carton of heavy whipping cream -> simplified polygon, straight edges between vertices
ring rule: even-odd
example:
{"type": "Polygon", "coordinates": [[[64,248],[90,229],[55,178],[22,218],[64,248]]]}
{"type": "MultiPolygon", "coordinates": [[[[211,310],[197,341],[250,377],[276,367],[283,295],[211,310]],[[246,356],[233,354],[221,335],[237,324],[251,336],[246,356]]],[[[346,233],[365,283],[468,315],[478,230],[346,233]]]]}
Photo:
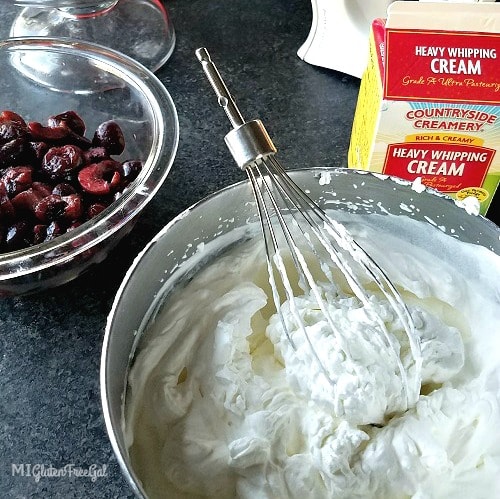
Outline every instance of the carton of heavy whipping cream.
{"type": "Polygon", "coordinates": [[[411,181],[420,180],[423,184],[450,195],[459,200],[476,197],[480,204],[480,213],[486,213],[500,180],[500,3],[478,3],[470,4],[397,1],[389,7],[387,20],[377,19],[373,22],[370,37],[370,54],[368,66],[363,75],[354,120],[349,151],[349,167],[394,175],[411,181]]]}

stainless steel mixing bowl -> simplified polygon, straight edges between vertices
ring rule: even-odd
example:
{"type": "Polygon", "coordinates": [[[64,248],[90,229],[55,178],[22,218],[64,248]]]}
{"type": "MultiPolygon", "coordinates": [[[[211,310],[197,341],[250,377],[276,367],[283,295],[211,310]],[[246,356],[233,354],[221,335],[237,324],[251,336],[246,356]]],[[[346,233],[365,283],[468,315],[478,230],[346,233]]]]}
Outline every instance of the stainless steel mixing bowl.
{"type": "MultiPolygon", "coordinates": [[[[101,361],[101,391],[104,416],[111,443],[128,482],[139,497],[146,497],[130,463],[122,426],[123,406],[125,398],[128,372],[137,339],[155,312],[153,304],[159,295],[168,299],[168,290],[191,274],[202,261],[203,255],[210,252],[199,251],[200,245],[209,243],[240,228],[234,234],[242,234],[248,222],[257,221],[251,190],[246,181],[229,187],[201,201],[181,214],[171,222],[153,239],[136,259],[121,285],[114,301],[107,323],[101,361]]],[[[354,212],[404,215],[431,224],[453,237],[469,243],[479,244],[500,255],[500,228],[486,218],[469,214],[450,198],[430,190],[419,192],[408,182],[375,174],[338,168],[296,170],[291,173],[293,179],[311,195],[322,207],[354,212]]],[[[234,244],[236,238],[225,236],[224,245],[234,244]]]]}

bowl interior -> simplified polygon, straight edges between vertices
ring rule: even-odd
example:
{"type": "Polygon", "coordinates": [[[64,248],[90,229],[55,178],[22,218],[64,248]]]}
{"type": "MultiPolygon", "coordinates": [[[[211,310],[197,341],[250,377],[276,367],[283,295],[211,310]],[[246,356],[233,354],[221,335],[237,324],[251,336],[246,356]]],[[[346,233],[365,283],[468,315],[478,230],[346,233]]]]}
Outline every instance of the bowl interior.
{"type": "MultiPolygon", "coordinates": [[[[186,279],[204,262],[248,235],[248,222],[258,221],[248,183],[244,182],[225,189],[202,201],[175,219],[156,236],[138,257],[125,278],[115,299],[107,324],[101,363],[101,390],[105,420],[113,447],[128,480],[138,495],[143,493],[129,462],[126,443],[122,426],[122,420],[128,370],[138,339],[164,298],[172,287],[186,279]]],[[[293,180],[324,208],[332,208],[348,212],[404,215],[430,224],[453,237],[469,243],[482,245],[500,255],[500,229],[487,219],[469,214],[447,197],[431,191],[418,192],[412,189],[410,183],[374,174],[343,169],[327,168],[292,171],[293,180]]]]}
{"type": "MultiPolygon", "coordinates": [[[[0,41],[0,63],[4,69],[0,77],[0,89],[2,96],[2,108],[15,111],[27,120],[45,122],[49,116],[69,110],[77,111],[87,124],[87,136],[92,135],[98,124],[110,119],[118,120],[126,135],[126,150],[123,155],[147,160],[160,132],[161,121],[165,119],[158,104],[155,89],[150,89],[150,74],[132,61],[117,53],[92,44],[28,38],[0,41]]],[[[168,121],[164,126],[174,125],[168,121]]]]}

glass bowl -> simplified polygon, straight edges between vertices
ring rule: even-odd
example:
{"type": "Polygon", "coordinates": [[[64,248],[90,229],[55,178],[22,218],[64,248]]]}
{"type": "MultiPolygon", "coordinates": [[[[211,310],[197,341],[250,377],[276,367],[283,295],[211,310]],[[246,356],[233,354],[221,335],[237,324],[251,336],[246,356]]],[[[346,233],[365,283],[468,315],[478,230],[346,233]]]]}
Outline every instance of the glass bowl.
{"type": "MultiPolygon", "coordinates": [[[[147,497],[129,452],[130,439],[125,430],[124,407],[128,391],[127,380],[142,335],[153,321],[161,305],[168,301],[173,289],[188,282],[198,270],[228,249],[249,237],[260,237],[257,212],[249,184],[245,181],[228,187],[206,198],[182,213],[161,230],[142,251],[128,271],[117,293],[107,321],[101,359],[101,396],[106,427],[115,453],[127,480],[138,497],[147,497]]],[[[413,189],[410,182],[377,174],[342,168],[312,168],[290,171],[290,176],[324,209],[335,209],[342,213],[390,214],[405,216],[430,225],[450,237],[475,245],[481,245],[500,256],[500,228],[486,218],[469,214],[449,197],[429,189],[419,192],[413,189]]],[[[173,491],[164,491],[172,497],[177,497],[173,491]]]]}
{"type": "Polygon", "coordinates": [[[0,65],[3,69],[0,78],[0,109],[16,112],[27,121],[36,121],[44,124],[49,116],[73,110],[82,118],[86,125],[86,136],[91,139],[95,129],[104,121],[115,120],[123,131],[125,142],[125,152],[113,158],[121,162],[129,159],[142,160],[143,166],[139,175],[112,204],[96,216],[78,227],[51,240],[27,248],[0,254],[0,296],[24,294],[38,291],[70,281],[94,264],[103,261],[109,252],[132,228],[138,215],[159,189],[169,172],[177,150],[179,132],[177,112],[171,97],[160,81],[147,69],[132,59],[112,50],[90,43],[71,41],[67,39],[25,37],[0,41],[0,65]]]}

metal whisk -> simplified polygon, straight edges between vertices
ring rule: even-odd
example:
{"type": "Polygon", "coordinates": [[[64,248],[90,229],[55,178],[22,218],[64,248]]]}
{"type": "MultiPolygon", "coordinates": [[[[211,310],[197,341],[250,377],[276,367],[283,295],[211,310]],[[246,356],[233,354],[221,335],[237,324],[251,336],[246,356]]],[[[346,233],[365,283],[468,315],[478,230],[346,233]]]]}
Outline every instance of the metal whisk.
{"type": "Polygon", "coordinates": [[[198,48],[196,54],[213,89],[233,128],[225,137],[225,141],[239,167],[247,173],[257,206],[264,238],[269,276],[274,302],[285,333],[294,348],[288,320],[284,317],[282,309],[283,302],[287,301],[290,313],[295,321],[294,327],[303,333],[314,357],[328,378],[328,371],[309,336],[305,323],[296,304],[297,287],[314,298],[318,309],[323,315],[333,336],[347,357],[351,355],[351,345],[347,344],[329,310],[327,297],[313,276],[320,270],[323,277],[332,282],[342,282],[367,310],[371,311],[371,319],[375,322],[378,336],[374,340],[380,347],[388,349],[396,364],[403,392],[401,411],[412,405],[419,399],[422,359],[419,338],[415,331],[413,321],[406,305],[398,291],[385,273],[351,236],[344,225],[332,219],[299,187],[290,178],[275,156],[277,150],[260,120],[245,121],[206,49],[198,48]],[[389,332],[384,320],[373,306],[372,298],[376,294],[382,297],[390,304],[394,318],[398,318],[407,341],[410,361],[401,355],[401,345],[389,332]],[[294,265],[286,265],[284,254],[288,255],[294,265]]]}

